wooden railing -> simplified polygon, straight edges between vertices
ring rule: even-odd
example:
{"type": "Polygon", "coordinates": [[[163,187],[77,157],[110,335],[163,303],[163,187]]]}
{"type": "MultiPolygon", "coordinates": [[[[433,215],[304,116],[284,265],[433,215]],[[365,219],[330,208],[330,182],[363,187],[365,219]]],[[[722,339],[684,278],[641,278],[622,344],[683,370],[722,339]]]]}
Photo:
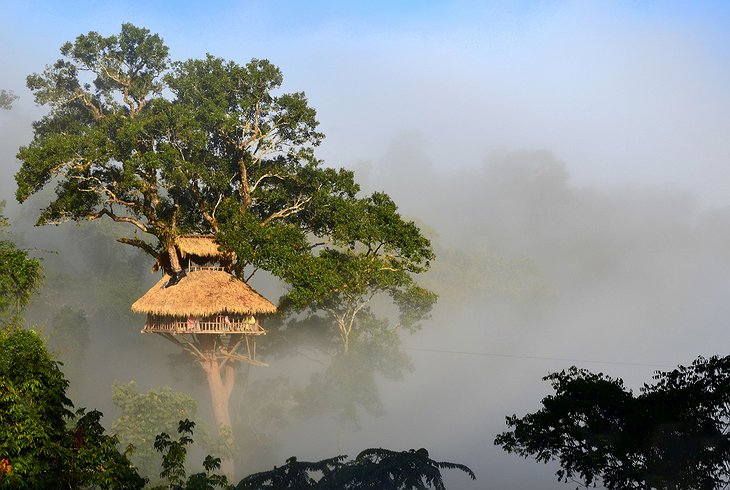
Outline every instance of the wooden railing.
{"type": "Polygon", "coordinates": [[[226,315],[198,318],[192,317],[186,318],[153,316],[149,315],[143,331],[147,332],[182,333],[204,333],[225,334],[236,333],[250,335],[262,335],[267,333],[253,317],[245,317],[226,315]]]}
{"type": "Polygon", "coordinates": [[[202,271],[221,271],[230,272],[228,269],[222,266],[199,266],[196,265],[192,266],[188,266],[187,271],[187,272],[202,271]]]}

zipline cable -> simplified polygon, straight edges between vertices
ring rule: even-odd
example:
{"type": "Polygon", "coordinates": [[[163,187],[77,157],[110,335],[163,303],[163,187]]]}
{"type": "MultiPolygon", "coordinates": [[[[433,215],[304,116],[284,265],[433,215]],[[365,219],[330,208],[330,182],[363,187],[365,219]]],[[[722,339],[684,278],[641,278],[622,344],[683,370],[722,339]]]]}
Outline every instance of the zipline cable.
{"type": "Polygon", "coordinates": [[[673,369],[677,366],[658,364],[630,362],[578,359],[521,355],[502,354],[483,352],[449,350],[409,347],[403,347],[407,350],[427,352],[464,355],[492,357],[523,359],[582,363],[605,364],[610,365],[633,366],[663,368],[673,369]]]}

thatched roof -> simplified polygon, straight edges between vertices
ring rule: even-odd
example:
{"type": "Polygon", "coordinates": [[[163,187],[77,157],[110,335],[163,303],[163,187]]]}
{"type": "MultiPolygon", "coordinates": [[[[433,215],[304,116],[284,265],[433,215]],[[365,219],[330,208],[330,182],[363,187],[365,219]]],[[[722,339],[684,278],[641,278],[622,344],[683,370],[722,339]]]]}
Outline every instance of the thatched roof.
{"type": "MultiPolygon", "coordinates": [[[[175,238],[175,245],[181,260],[189,258],[196,264],[204,264],[213,262],[217,262],[223,265],[232,263],[235,258],[235,253],[231,252],[223,252],[219,251],[217,243],[213,235],[182,235],[175,238]]],[[[164,249],[158,256],[155,263],[152,268],[153,273],[161,269],[170,270],[170,258],[164,249]]]]}
{"type": "Polygon", "coordinates": [[[206,316],[224,313],[253,315],[254,314],[267,314],[276,312],[276,307],[244,282],[225,271],[203,269],[190,271],[176,285],[164,288],[170,278],[167,274],[144,295],[132,305],[132,312],[159,315],[184,316],[206,316]]]}
{"type": "Polygon", "coordinates": [[[183,258],[189,255],[201,257],[218,257],[222,255],[218,249],[218,245],[213,235],[184,235],[176,238],[176,246],[183,258]]]}

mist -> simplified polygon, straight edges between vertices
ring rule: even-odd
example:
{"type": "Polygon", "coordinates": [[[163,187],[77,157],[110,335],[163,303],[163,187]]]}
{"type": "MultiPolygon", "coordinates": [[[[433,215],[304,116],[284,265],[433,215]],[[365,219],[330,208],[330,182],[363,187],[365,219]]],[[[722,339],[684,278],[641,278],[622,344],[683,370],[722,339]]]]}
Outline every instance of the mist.
{"type": "MultiPolygon", "coordinates": [[[[10,69],[0,75],[0,85],[22,96],[12,111],[0,111],[0,196],[17,242],[43,259],[46,281],[27,314],[28,323],[42,326],[54,345],[53,313],[67,305],[86,311],[90,342],[80,358],[68,358],[62,341],[56,344],[76,404],[102,410],[107,428],[120,411],[111,401],[112,384],[136,380],[141,391],[167,386],[196,397],[199,425],[211,419],[205,381],[192,362],[175,361],[178,349],[160,337],[139,334],[145,319],[130,312],[129,305],[158,279],[148,258],[113,241],[119,229],[105,222],[33,228],[43,194],[20,207],[14,201],[17,148],[31,141],[31,122],[43,115],[23,86],[24,76],[56,60],[59,45],[90,29],[112,34],[127,19],[161,34],[176,59],[210,53],[244,62],[253,57],[268,58],[283,69],[286,90],[305,90],[327,137],[318,154],[328,165],[352,168],[365,193],[381,189],[393,197],[403,215],[417,222],[431,240],[438,259],[420,281],[440,295],[431,317],[416,334],[401,334],[402,349],[411,361],[398,376],[374,375],[379,403],[358,406],[356,423],[344,424],[333,409],[316,415],[292,415],[299,403],[291,391],[307,386],[322,370],[324,358],[304,348],[267,359],[271,367],[244,369],[233,403],[246,416],[252,393],[258,394],[257,437],[238,441],[246,454],[241,475],[282,464],[288,456],[311,461],[373,447],[398,449],[427,447],[433,459],[465,463],[478,474],[476,483],[455,472],[444,472],[447,489],[569,488],[555,480],[556,467],[506,454],[491,442],[505,429],[504,416],[536,411],[550,387],[540,378],[573,365],[621,378],[636,392],[657,371],[689,363],[698,356],[724,355],[730,332],[725,326],[730,308],[730,201],[728,197],[730,106],[725,8],[700,3],[695,9],[674,5],[562,2],[549,6],[530,2],[516,10],[459,2],[402,10],[384,5],[370,13],[320,2],[307,12],[277,4],[226,5],[222,12],[203,12],[187,4],[171,17],[162,7],[136,15],[133,7],[113,7],[55,23],[51,12],[11,2],[7,18],[19,21],[5,29],[0,55],[10,69]],[[246,15],[256,20],[253,32],[242,33],[238,27],[246,15]],[[262,417],[267,407],[277,406],[286,420],[262,417]],[[202,27],[192,27],[190,15],[197,16],[202,27]]],[[[273,301],[286,290],[278,281],[256,275],[251,285],[273,301]]]]}

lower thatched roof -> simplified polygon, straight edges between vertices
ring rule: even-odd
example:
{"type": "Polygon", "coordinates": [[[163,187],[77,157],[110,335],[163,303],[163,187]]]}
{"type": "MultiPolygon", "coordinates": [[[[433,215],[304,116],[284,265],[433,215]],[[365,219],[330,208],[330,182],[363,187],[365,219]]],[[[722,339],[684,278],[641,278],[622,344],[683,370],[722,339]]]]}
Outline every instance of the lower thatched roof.
{"type": "Polygon", "coordinates": [[[257,314],[268,314],[276,312],[276,307],[244,282],[225,271],[203,269],[190,271],[176,285],[164,288],[170,278],[167,274],[145,294],[132,305],[132,312],[157,315],[184,316],[207,316],[224,313],[252,315],[257,314]]]}

